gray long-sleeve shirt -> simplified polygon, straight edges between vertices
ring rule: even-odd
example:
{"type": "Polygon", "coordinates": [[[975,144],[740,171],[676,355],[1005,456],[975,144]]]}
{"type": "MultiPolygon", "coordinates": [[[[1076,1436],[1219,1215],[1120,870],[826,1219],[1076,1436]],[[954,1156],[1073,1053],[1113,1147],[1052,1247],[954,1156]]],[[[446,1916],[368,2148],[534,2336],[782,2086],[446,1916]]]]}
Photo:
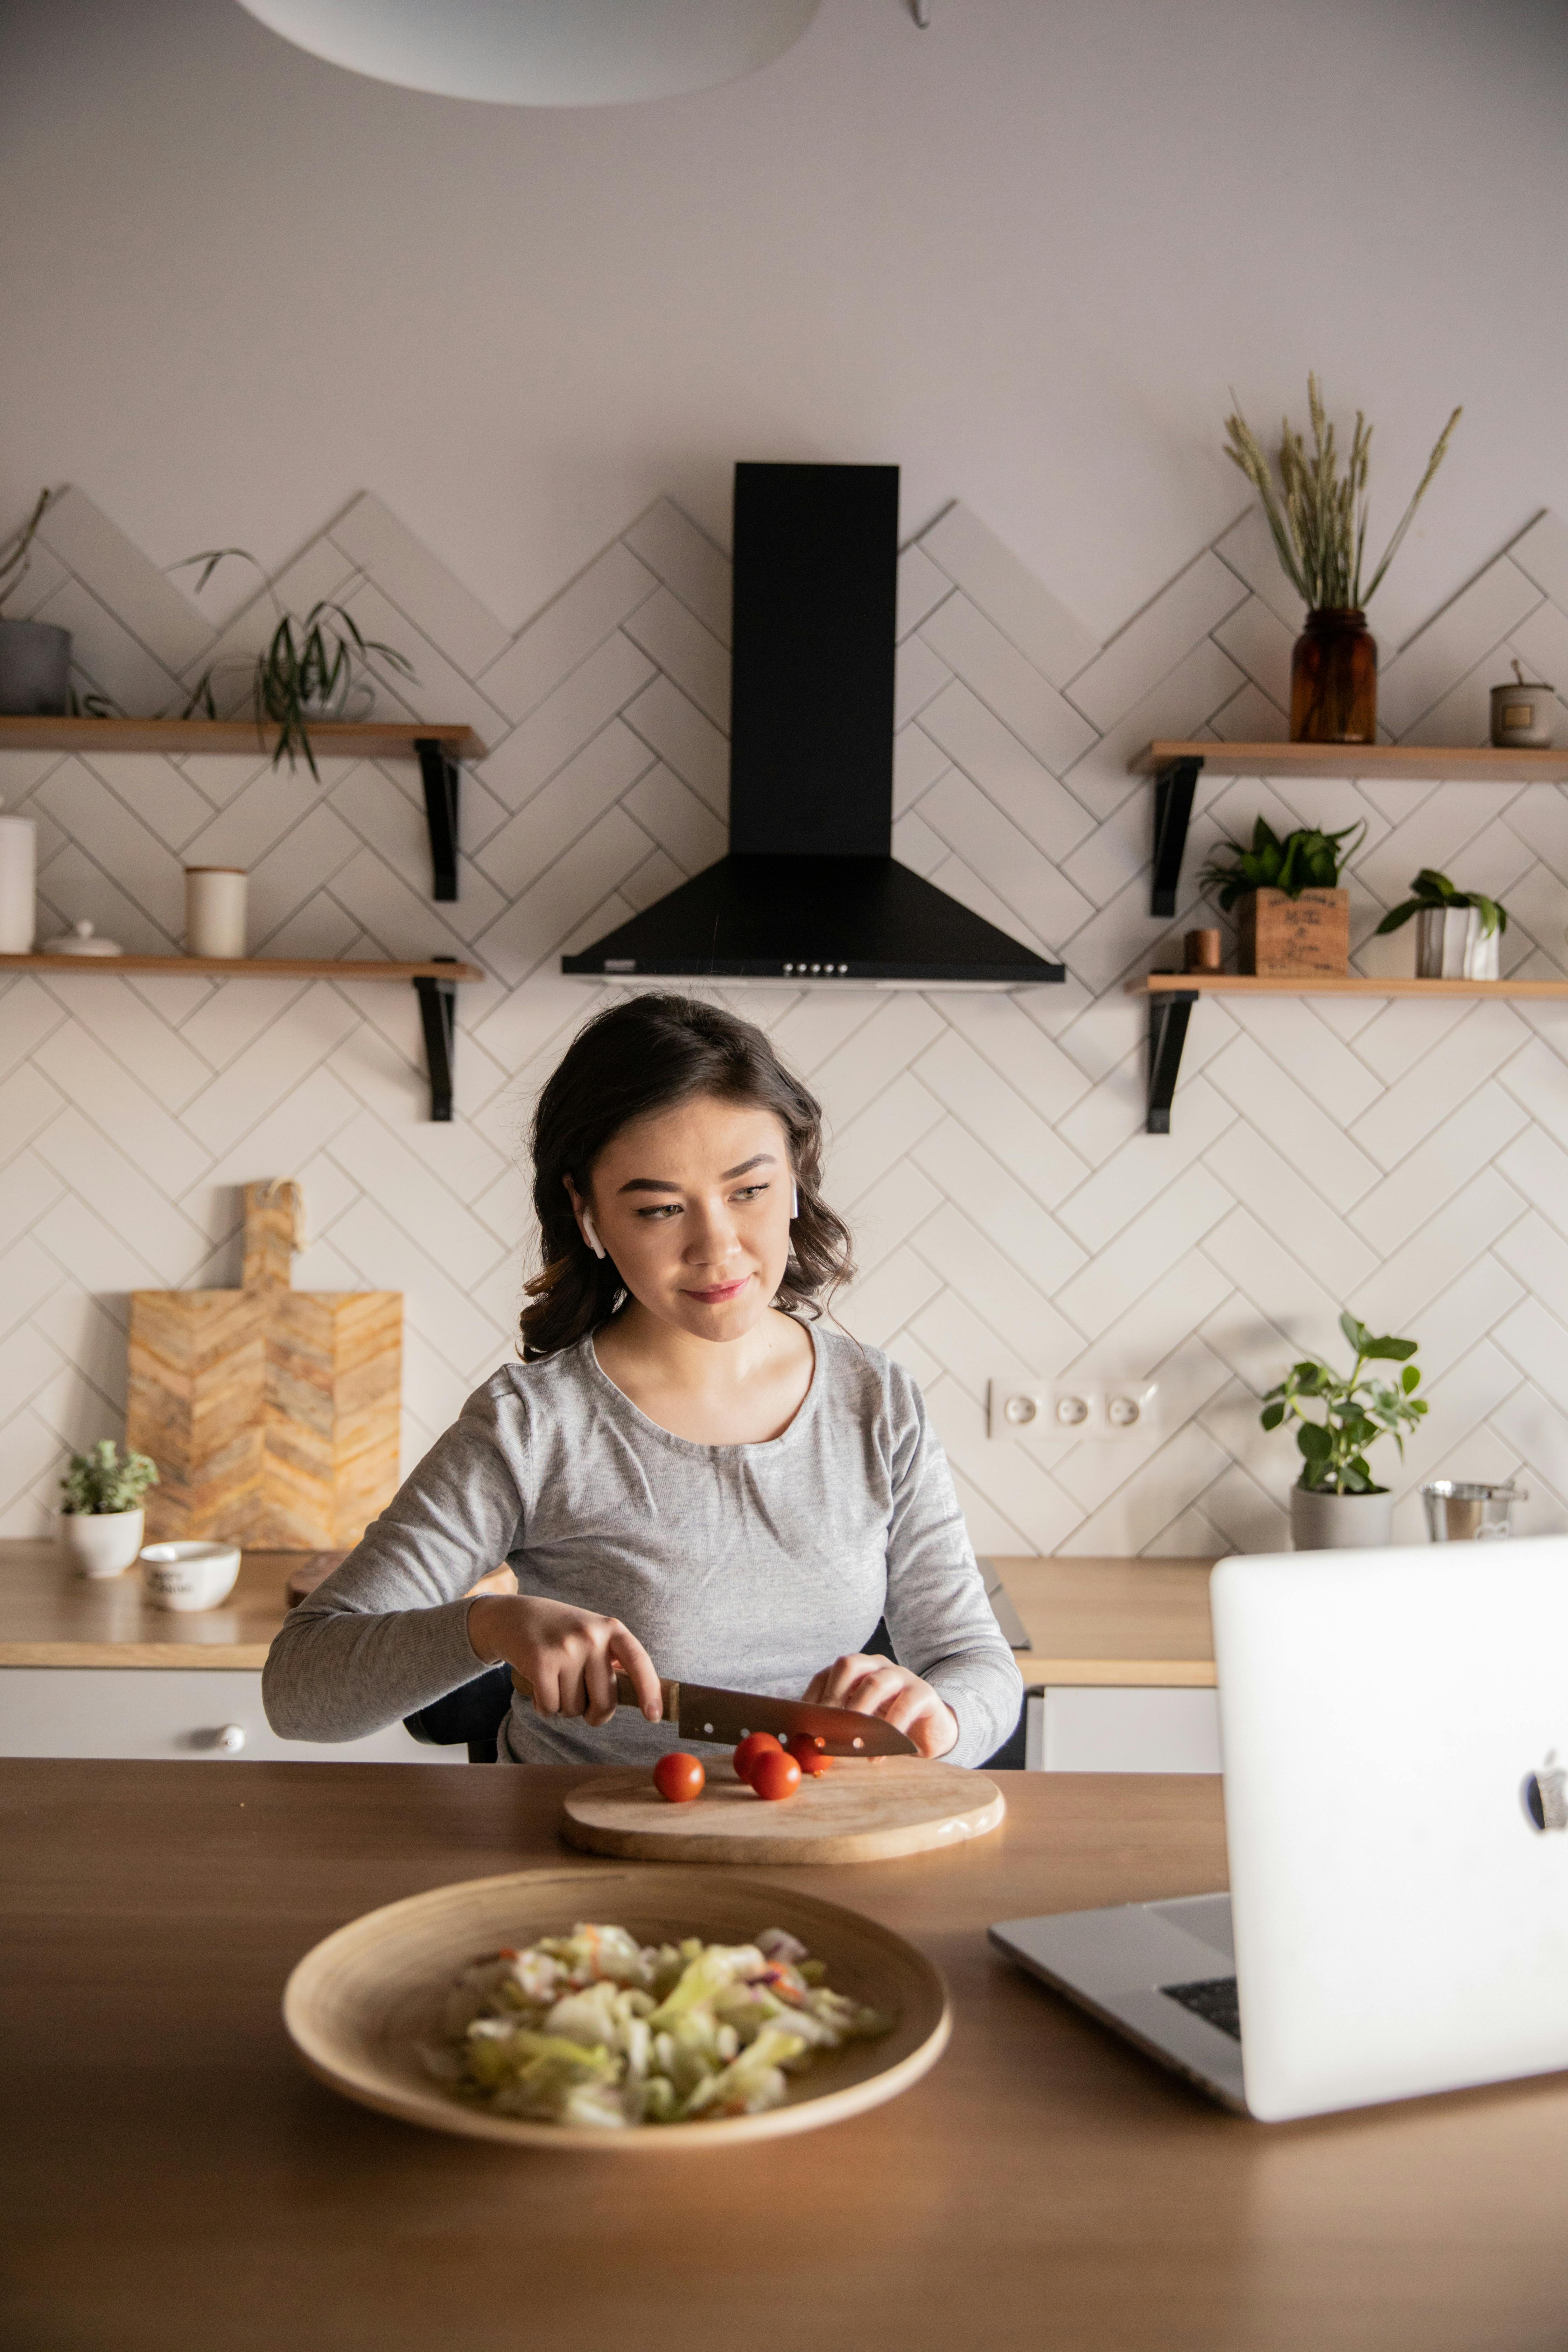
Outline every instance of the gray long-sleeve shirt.
{"type": "MultiPolygon", "coordinates": [[[[702,1445],[651,1422],[603,1372],[589,1339],[542,1362],[502,1367],[472,1397],[351,1555],[284,1623],[268,1659],[262,1685],[268,1721],[285,1738],[333,1741],[363,1736],[426,1706],[481,1671],[467,1633],[468,1590],[483,1571],[509,1560],[521,1591],[622,1619],[665,1676],[792,1698],[838,1655],[860,1650],[884,1613],[898,1659],[931,1682],[959,1720],[952,1762],[977,1765],[1008,1736],[1017,1717],[1022,1678],[987,1602],[945,1458],[913,1378],[882,1354],[816,1326],[814,1379],[800,1410],[781,1436],[762,1444],[702,1445]]],[[[500,1738],[501,1760],[650,1764],[671,1745],[671,1729],[623,1706],[606,1727],[538,1715],[517,1699],[500,1738]]]]}

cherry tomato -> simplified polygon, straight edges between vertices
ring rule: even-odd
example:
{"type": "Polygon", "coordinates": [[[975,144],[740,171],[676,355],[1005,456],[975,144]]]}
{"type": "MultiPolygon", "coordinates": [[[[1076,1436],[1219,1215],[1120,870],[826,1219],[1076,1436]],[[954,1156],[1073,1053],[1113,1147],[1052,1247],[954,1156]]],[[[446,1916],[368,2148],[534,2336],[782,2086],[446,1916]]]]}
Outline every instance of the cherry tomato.
{"type": "Polygon", "coordinates": [[[822,1743],[816,1736],[799,1732],[787,1735],[784,1743],[784,1748],[797,1763],[803,1775],[816,1777],[825,1774],[831,1769],[832,1759],[823,1751],[822,1743]]]}
{"type": "Polygon", "coordinates": [[[752,1767],[751,1788],[758,1797],[769,1801],[777,1801],[794,1795],[801,1785],[801,1767],[793,1757],[775,1745],[772,1749],[762,1753],[752,1767]]]}
{"type": "Polygon", "coordinates": [[[654,1784],[661,1797],[673,1803],[690,1802],[700,1796],[705,1784],[705,1769],[700,1759],[684,1751],[671,1751],[659,1759],[653,1770],[654,1784]]]}
{"type": "Polygon", "coordinates": [[[764,1754],[780,1751],[780,1742],[769,1732],[748,1733],[733,1751],[733,1766],[738,1778],[744,1783],[751,1784],[752,1771],[759,1758],[764,1754]]]}

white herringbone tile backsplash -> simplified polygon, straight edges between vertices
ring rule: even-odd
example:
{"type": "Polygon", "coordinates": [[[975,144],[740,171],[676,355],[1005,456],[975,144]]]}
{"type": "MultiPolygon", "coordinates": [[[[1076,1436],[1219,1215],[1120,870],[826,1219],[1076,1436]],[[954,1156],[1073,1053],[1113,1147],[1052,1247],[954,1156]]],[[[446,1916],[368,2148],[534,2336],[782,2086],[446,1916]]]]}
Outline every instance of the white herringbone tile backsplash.
{"type": "MultiPolygon", "coordinates": [[[[1219,832],[1310,820],[1368,825],[1351,880],[1359,969],[1409,971],[1413,933],[1373,943],[1374,924],[1423,864],[1507,899],[1506,969],[1568,977],[1568,796],[1558,787],[1210,779],[1201,784],[1180,917],[1163,927],[1147,914],[1151,788],[1125,762],[1152,735],[1280,739],[1296,611],[1257,518],[1243,518],[1102,647],[973,514],[952,506],[902,556],[896,851],[910,866],[1068,967],[1068,986],[1004,996],[776,988],[715,992],[765,1025],[824,1098],[833,1128],[828,1189],[855,1227],[862,1272],[840,1317],[917,1372],[949,1448],[978,1547],[994,1551],[1192,1554],[1280,1544],[1294,1449],[1258,1429],[1258,1397],[1298,1351],[1336,1349],[1339,1307],[1419,1339],[1433,1411],[1402,1467],[1396,1530],[1415,1539],[1423,1476],[1525,1475],[1532,1528],[1568,1524],[1568,1004],[1288,999],[1197,1007],[1168,1139],[1142,1133],[1143,1014],[1122,983],[1175,952],[1200,911],[1193,877],[1219,832]],[[1101,1444],[987,1441],[986,1377],[1073,1369],[1161,1379],[1163,1425],[1145,1438],[1101,1444]]],[[[121,1429],[129,1290],[237,1280],[240,1185],[296,1175],[310,1212],[300,1286],[397,1287],[406,1295],[405,1458],[412,1462],[510,1347],[531,1229],[520,1153],[533,1093],[602,992],[559,976],[558,961],[722,853],[727,801],[728,560],[668,501],[658,502],[513,637],[373,497],[360,497],[278,583],[295,604],[330,594],[415,661],[419,684],[384,688],[383,712],[471,721],[491,751],[465,782],[460,901],[433,906],[416,770],[328,761],[320,785],[254,760],[0,754],[5,805],[38,820],[42,932],[86,915],[130,949],[178,948],[184,862],[242,864],[251,874],[253,952],[349,958],[334,982],[16,975],[0,985],[0,1531],[30,1534],[47,1524],[64,1448],[121,1429]],[[460,993],[456,1122],[429,1125],[413,992],[353,982],[353,958],[439,952],[481,961],[489,980],[460,993]]],[[[22,606],[72,628],[81,683],[137,711],[167,709],[216,651],[254,648],[270,618],[259,597],[217,629],[79,491],[52,509],[22,606]]],[[[1416,744],[1484,741],[1488,691],[1515,654],[1532,675],[1568,678],[1568,529],[1545,514],[1383,667],[1382,713],[1393,736],[1416,744]]]]}

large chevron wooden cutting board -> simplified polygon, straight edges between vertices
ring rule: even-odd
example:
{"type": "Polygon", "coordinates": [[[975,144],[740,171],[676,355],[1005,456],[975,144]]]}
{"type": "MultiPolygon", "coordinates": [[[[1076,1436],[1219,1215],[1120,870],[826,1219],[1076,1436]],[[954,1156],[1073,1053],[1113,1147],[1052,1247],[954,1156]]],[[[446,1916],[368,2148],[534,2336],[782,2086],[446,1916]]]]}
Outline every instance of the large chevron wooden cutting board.
{"type": "Polygon", "coordinates": [[[223,1537],[259,1548],[313,1549],[352,1546],[396,1490],[399,1455],[402,1300],[400,1293],[295,1293],[289,1283],[300,1214],[299,1188],[290,1182],[247,1185],[244,1268],[241,1289],[132,1293],[127,1444],[153,1456],[162,1478],[147,1497],[148,1539],[223,1537]]]}

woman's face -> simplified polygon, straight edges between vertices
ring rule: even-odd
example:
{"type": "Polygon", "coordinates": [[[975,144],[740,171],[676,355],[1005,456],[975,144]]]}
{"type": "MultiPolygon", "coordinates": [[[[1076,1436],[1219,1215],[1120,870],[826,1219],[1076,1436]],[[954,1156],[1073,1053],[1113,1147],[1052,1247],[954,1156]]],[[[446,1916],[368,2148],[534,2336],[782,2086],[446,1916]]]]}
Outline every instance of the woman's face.
{"type": "Polygon", "coordinates": [[[567,1182],[580,1221],[588,1209],[604,1247],[632,1297],[659,1320],[711,1341],[737,1339],[755,1326],[776,1295],[788,1255],[793,1181],[784,1126],[773,1113],[755,1106],[703,1097],[627,1125],[605,1148],[594,1168],[586,1201],[567,1182]]]}

